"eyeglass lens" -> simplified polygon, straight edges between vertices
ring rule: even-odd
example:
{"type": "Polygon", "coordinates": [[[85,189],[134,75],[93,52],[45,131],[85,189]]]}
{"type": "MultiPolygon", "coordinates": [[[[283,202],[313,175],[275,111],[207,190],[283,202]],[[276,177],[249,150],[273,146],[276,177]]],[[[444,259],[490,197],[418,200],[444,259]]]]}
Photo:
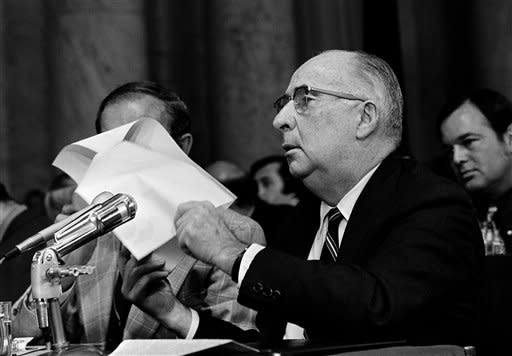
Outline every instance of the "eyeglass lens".
{"type": "Polygon", "coordinates": [[[292,97],[286,94],[277,99],[274,104],[275,108],[278,114],[282,109],[289,101],[293,99],[295,108],[299,113],[303,113],[307,108],[308,100],[309,90],[307,86],[296,87],[292,97]]]}

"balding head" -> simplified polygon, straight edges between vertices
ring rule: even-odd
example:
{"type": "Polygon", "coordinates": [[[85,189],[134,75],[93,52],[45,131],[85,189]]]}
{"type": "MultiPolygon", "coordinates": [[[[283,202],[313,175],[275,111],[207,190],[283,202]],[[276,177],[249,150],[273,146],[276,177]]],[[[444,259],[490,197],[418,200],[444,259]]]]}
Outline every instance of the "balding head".
{"type": "Polygon", "coordinates": [[[278,112],[272,124],[282,133],[285,154],[292,174],[301,179],[307,187],[327,202],[335,203],[367,173],[393,151],[399,145],[401,134],[402,96],[397,80],[389,66],[381,59],[364,53],[337,50],[324,52],[314,57],[299,67],[292,77],[284,95],[275,102],[278,112]]]}
{"type": "Polygon", "coordinates": [[[304,67],[313,68],[317,71],[317,78],[321,86],[325,87],[325,83],[329,83],[333,89],[347,91],[356,96],[370,99],[375,103],[377,111],[383,122],[383,133],[392,139],[396,147],[401,141],[402,130],[403,100],[401,89],[397,77],[387,62],[376,56],[358,51],[329,50],[321,53],[304,63],[296,72],[293,77],[304,67]]]}
{"type": "Polygon", "coordinates": [[[385,124],[386,134],[393,139],[398,147],[401,140],[402,132],[403,106],[403,98],[401,89],[397,77],[387,62],[376,56],[361,52],[356,52],[355,61],[356,59],[356,69],[361,78],[366,78],[373,86],[378,109],[384,120],[385,124]]]}

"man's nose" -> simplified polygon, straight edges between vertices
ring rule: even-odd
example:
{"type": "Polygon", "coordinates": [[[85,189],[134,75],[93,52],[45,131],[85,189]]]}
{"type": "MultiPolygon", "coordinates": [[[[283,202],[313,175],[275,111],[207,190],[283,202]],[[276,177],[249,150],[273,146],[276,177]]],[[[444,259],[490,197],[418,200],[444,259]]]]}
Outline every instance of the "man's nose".
{"type": "Polygon", "coordinates": [[[295,114],[295,110],[291,99],[280,111],[275,117],[273,121],[273,127],[278,130],[283,131],[288,131],[292,129],[295,125],[295,120],[294,116],[295,114]]]}
{"type": "Polygon", "coordinates": [[[453,148],[452,159],[455,165],[459,165],[467,161],[467,150],[464,148],[458,145],[454,145],[453,148]]]}

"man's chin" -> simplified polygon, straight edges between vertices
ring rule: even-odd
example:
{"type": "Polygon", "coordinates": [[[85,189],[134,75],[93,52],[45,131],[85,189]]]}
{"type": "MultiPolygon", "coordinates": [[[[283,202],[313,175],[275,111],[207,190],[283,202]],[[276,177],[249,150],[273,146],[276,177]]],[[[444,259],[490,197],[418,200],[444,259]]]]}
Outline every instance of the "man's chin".
{"type": "Polygon", "coordinates": [[[473,178],[473,179],[466,181],[464,184],[465,187],[468,191],[476,193],[481,193],[479,192],[485,191],[486,186],[485,185],[481,180],[473,178]]]}
{"type": "Polygon", "coordinates": [[[289,169],[290,173],[293,177],[298,179],[302,179],[307,175],[303,167],[296,161],[290,161],[288,162],[289,166],[289,169]]]}

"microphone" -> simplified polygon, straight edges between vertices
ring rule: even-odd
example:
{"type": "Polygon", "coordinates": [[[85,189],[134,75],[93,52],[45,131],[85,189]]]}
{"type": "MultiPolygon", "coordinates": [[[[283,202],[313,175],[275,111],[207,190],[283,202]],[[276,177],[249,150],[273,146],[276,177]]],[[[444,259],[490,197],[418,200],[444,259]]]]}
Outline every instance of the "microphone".
{"type": "MultiPolygon", "coordinates": [[[[118,194],[105,201],[90,205],[76,212],[59,222],[53,224],[42,230],[18,244],[4,255],[0,260],[0,264],[21,254],[35,249],[44,245],[50,240],[54,239],[55,234],[69,224],[73,223],[75,221],[83,219],[87,217],[91,214],[99,210],[107,204],[107,202],[111,202],[111,199],[120,195],[118,194]]],[[[135,205],[135,203],[131,197],[130,198],[135,205]]]]}
{"type": "Polygon", "coordinates": [[[99,236],[111,231],[117,227],[134,218],[137,208],[135,200],[129,195],[120,193],[115,195],[102,203],[100,207],[82,215],[68,224],[67,224],[54,234],[55,243],[52,247],[60,256],[64,256],[99,236]]]}

